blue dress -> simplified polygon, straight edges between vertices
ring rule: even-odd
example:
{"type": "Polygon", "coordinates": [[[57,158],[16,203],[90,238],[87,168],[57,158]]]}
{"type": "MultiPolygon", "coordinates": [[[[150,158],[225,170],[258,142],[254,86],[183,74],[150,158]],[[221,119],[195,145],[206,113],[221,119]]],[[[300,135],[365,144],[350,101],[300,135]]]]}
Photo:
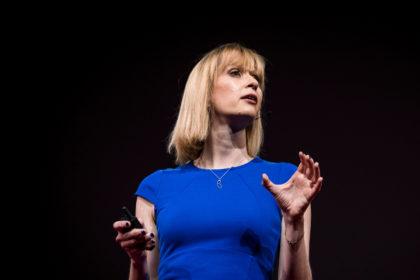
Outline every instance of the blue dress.
{"type": "Polygon", "coordinates": [[[219,178],[224,174],[221,181],[222,187],[217,186],[217,177],[208,169],[197,168],[191,161],[179,167],[158,170],[142,180],[135,194],[154,203],[160,254],[160,261],[158,272],[160,280],[177,279],[219,279],[239,280],[246,279],[270,279],[272,273],[281,232],[281,211],[272,194],[262,186],[262,174],[266,173],[274,184],[285,183],[298,168],[293,164],[269,162],[257,157],[243,165],[235,167],[225,174],[228,169],[213,169],[219,178]]]}

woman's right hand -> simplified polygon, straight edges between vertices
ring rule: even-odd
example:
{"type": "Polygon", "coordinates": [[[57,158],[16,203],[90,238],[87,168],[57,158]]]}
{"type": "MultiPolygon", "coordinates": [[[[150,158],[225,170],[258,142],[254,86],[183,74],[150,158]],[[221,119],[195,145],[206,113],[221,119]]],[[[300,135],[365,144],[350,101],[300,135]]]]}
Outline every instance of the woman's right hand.
{"type": "Polygon", "coordinates": [[[116,221],[113,225],[114,228],[118,233],[116,237],[116,241],[126,252],[130,258],[134,263],[138,263],[145,259],[146,255],[145,250],[153,250],[155,246],[155,235],[152,233],[147,233],[147,232],[142,221],[139,218],[139,222],[142,224],[143,228],[139,229],[135,228],[127,232],[123,231],[131,226],[129,221],[116,221]]]}

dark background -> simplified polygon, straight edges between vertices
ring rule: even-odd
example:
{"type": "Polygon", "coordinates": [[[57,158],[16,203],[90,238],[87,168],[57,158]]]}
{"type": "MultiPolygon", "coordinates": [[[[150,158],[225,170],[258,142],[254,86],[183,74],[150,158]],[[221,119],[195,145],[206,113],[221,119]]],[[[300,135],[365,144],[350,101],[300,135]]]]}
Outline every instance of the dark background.
{"type": "Polygon", "coordinates": [[[313,213],[310,260],[315,279],[404,279],[418,274],[419,230],[418,220],[419,156],[418,148],[419,140],[419,42],[418,21],[411,18],[359,17],[298,17],[258,18],[248,22],[237,16],[210,18],[196,16],[187,20],[141,20],[129,26],[104,20],[70,20],[62,22],[52,34],[47,50],[51,58],[52,92],[40,95],[39,116],[46,130],[46,165],[41,165],[43,207],[49,210],[47,233],[48,270],[46,275],[56,279],[126,279],[130,260],[114,240],[116,235],[112,227],[113,222],[121,216],[121,206],[126,205],[134,211],[135,201],[134,192],[142,179],[155,170],[175,166],[172,157],[165,152],[168,135],[174,124],[186,79],[193,66],[203,54],[222,43],[238,42],[256,50],[268,59],[267,72],[268,79],[264,112],[273,112],[264,115],[265,141],[261,157],[269,161],[298,163],[298,151],[302,150],[319,161],[324,179],[323,189],[312,205],[313,213]]]}

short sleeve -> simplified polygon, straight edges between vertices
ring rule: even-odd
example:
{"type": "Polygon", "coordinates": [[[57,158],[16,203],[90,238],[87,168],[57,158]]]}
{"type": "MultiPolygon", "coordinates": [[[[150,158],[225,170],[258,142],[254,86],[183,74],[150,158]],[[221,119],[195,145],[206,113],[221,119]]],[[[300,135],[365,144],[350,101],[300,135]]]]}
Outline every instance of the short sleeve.
{"type": "Polygon", "coordinates": [[[135,193],[136,196],[140,196],[148,200],[154,204],[155,205],[156,205],[158,196],[158,192],[161,179],[162,175],[162,170],[158,170],[144,178],[139,185],[138,189],[135,193]]]}
{"type": "Polygon", "coordinates": [[[293,175],[296,171],[298,167],[296,165],[289,163],[282,162],[281,165],[280,173],[279,184],[282,184],[287,182],[293,175]]]}

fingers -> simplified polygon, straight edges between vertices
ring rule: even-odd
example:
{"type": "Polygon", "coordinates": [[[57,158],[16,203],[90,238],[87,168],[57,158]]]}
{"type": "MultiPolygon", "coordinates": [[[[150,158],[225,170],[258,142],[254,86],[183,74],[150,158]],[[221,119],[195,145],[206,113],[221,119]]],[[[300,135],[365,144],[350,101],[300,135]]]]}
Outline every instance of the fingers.
{"type": "Polygon", "coordinates": [[[115,223],[114,221],[113,227],[116,231],[121,232],[125,229],[129,228],[131,224],[130,223],[129,221],[116,221],[115,223]]]}
{"type": "Polygon", "coordinates": [[[124,236],[117,237],[116,240],[120,243],[121,247],[127,251],[140,249],[141,250],[152,250],[154,247],[156,242],[154,238],[154,234],[152,233],[148,234],[143,230],[139,229],[137,230],[133,230],[128,233],[124,234],[121,234],[124,236]]]}
{"type": "Polygon", "coordinates": [[[301,162],[300,163],[298,167],[298,170],[297,171],[304,174],[305,168],[305,157],[303,153],[304,152],[299,152],[299,157],[301,162]]]}
{"type": "Polygon", "coordinates": [[[269,179],[269,178],[267,174],[263,173],[262,176],[262,184],[271,194],[276,195],[275,188],[279,186],[275,184],[269,179]]]}
{"type": "Polygon", "coordinates": [[[312,198],[321,190],[323,179],[320,174],[320,167],[318,162],[314,162],[313,158],[299,151],[299,155],[301,162],[298,169],[299,170],[311,181],[312,193],[312,198]]]}
{"type": "Polygon", "coordinates": [[[262,184],[266,186],[267,186],[271,183],[270,179],[269,179],[267,174],[263,173],[262,176],[262,184]]]}
{"type": "Polygon", "coordinates": [[[299,155],[301,162],[299,165],[298,170],[302,173],[310,180],[312,184],[315,184],[320,176],[320,171],[319,164],[318,162],[314,162],[313,158],[299,151],[299,155]]]}
{"type": "Polygon", "coordinates": [[[306,169],[305,174],[309,180],[313,180],[312,179],[314,173],[314,169],[313,168],[314,162],[312,158],[308,155],[305,156],[306,164],[306,169]]]}
{"type": "Polygon", "coordinates": [[[320,176],[320,169],[319,164],[317,161],[314,165],[314,174],[312,182],[315,183],[316,183],[320,176]]]}
{"type": "Polygon", "coordinates": [[[272,183],[267,174],[263,173],[262,176],[262,185],[267,188],[269,189],[270,188],[274,186],[274,183],[272,183]]]}
{"type": "Polygon", "coordinates": [[[127,232],[123,232],[123,230],[130,227],[130,221],[118,221],[113,224],[114,229],[118,232],[115,241],[120,244],[121,247],[129,253],[134,250],[153,250],[156,242],[154,233],[147,233],[146,229],[142,228],[143,229],[133,229],[127,232]]]}
{"type": "Polygon", "coordinates": [[[314,163],[312,159],[309,155],[304,154],[303,152],[299,152],[299,155],[301,163],[299,164],[298,171],[306,176],[307,178],[311,179],[313,176],[314,172],[313,165],[314,163]]]}
{"type": "Polygon", "coordinates": [[[309,200],[312,200],[319,192],[321,190],[323,179],[322,177],[319,177],[315,183],[313,184],[311,197],[310,198],[309,200]]]}

